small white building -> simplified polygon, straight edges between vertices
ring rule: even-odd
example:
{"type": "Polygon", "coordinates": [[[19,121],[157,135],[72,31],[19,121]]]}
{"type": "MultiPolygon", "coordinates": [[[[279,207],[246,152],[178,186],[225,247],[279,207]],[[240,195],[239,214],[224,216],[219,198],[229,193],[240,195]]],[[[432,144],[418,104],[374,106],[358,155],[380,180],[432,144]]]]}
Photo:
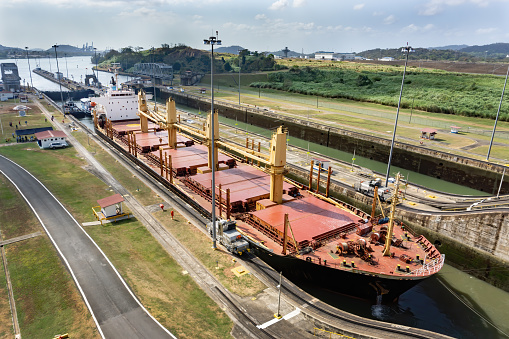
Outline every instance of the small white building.
{"type": "Polygon", "coordinates": [[[382,57],[384,58],[380,58],[377,60],[382,61],[394,61],[394,58],[392,57],[382,57]]]}
{"type": "Polygon", "coordinates": [[[44,149],[49,148],[51,148],[51,145],[55,143],[59,143],[63,145],[64,146],[57,146],[60,147],[65,147],[68,145],[66,141],[66,134],[62,131],[61,131],[50,130],[46,131],[35,133],[35,137],[37,138],[37,142],[40,148],[44,149]]]}
{"type": "Polygon", "coordinates": [[[115,195],[98,200],[97,202],[101,209],[101,212],[105,218],[108,218],[123,214],[122,201],[123,203],[124,199],[120,194],[115,194],[115,195]]]}
{"type": "Polygon", "coordinates": [[[7,101],[9,99],[14,99],[14,93],[10,91],[0,91],[0,102],[5,101],[7,101]]]}
{"type": "Polygon", "coordinates": [[[315,60],[334,60],[334,52],[316,52],[315,55],[315,60]]]}

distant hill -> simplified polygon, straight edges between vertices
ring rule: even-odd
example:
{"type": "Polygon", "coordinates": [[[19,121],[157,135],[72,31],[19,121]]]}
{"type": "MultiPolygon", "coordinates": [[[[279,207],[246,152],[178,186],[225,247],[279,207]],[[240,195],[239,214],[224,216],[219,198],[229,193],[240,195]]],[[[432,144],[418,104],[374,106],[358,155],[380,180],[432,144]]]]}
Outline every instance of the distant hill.
{"type": "MultiPolygon", "coordinates": [[[[57,52],[64,53],[79,54],[77,53],[89,55],[94,52],[86,52],[81,48],[69,45],[58,45],[57,50],[57,52]]],[[[54,48],[52,47],[51,47],[48,49],[44,51],[48,52],[54,52],[54,48]]]]}
{"type": "Polygon", "coordinates": [[[498,56],[500,57],[504,57],[509,54],[509,43],[496,43],[492,44],[479,46],[475,45],[476,46],[469,46],[465,48],[461,49],[461,52],[472,53],[479,56],[483,57],[485,56],[490,57],[494,57],[498,56]]]}
{"type": "Polygon", "coordinates": [[[235,46],[223,47],[215,48],[215,51],[218,53],[227,53],[237,55],[239,54],[239,50],[241,50],[246,49],[242,47],[237,45],[233,45],[235,46]]]}
{"type": "Polygon", "coordinates": [[[430,47],[427,49],[436,50],[455,50],[455,51],[464,49],[465,48],[469,47],[468,45],[464,44],[460,45],[450,45],[438,47],[430,47]]]}
{"type": "Polygon", "coordinates": [[[15,47],[9,47],[1,45],[0,46],[0,51],[18,51],[19,49],[19,51],[22,49],[15,47]]]}

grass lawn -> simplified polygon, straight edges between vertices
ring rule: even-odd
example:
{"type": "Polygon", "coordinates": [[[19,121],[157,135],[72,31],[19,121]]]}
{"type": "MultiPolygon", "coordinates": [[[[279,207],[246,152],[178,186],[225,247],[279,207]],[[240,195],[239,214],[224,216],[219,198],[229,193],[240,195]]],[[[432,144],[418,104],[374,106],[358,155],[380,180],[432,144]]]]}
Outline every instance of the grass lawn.
{"type": "Polygon", "coordinates": [[[139,221],[124,221],[103,226],[87,227],[87,231],[105,252],[149,311],[166,327],[172,331],[178,338],[223,338],[228,337],[233,325],[232,321],[228,317],[196,284],[188,274],[184,274],[182,267],[175,262],[139,221]]]}
{"type": "Polygon", "coordinates": [[[4,270],[3,262],[4,261],[0,260],[0,338],[12,338],[14,335],[12,320],[8,298],[8,294],[4,270]]]}
{"type": "Polygon", "coordinates": [[[29,103],[21,104],[32,108],[27,111],[27,115],[24,117],[19,117],[19,113],[12,109],[17,105],[21,105],[18,103],[10,102],[10,99],[9,102],[0,104],[0,117],[2,124],[2,129],[0,129],[0,143],[12,142],[16,142],[16,138],[12,136],[16,129],[21,129],[43,127],[47,127],[52,126],[50,122],[46,120],[40,109],[33,103],[29,103]]]}
{"type": "Polygon", "coordinates": [[[94,154],[96,159],[111,173],[114,173],[115,178],[141,203],[146,206],[162,202],[161,199],[156,196],[156,194],[146,187],[142,181],[137,178],[127,169],[111,157],[107,151],[93,141],[91,140],[87,140],[86,132],[80,130],[73,132],[73,136],[90,152],[94,154]]]}
{"type": "MultiPolygon", "coordinates": [[[[57,334],[69,333],[71,337],[98,338],[99,336],[94,323],[70,275],[59,258],[55,249],[47,236],[44,235],[9,245],[5,247],[22,336],[26,338],[50,338],[57,334]]],[[[3,175],[0,179],[0,229],[4,240],[10,238],[39,231],[44,234],[44,231],[24,200],[14,187],[3,175]]],[[[12,333],[12,323],[3,268],[0,279],[0,336],[12,333]]]]}
{"type": "MultiPolygon", "coordinates": [[[[180,337],[228,337],[233,325],[228,317],[194,282],[190,277],[182,274],[182,268],[168,255],[138,221],[124,221],[112,225],[92,227],[86,229],[94,238],[126,279],[145,305],[163,325],[175,332],[180,337]]],[[[72,147],[56,150],[43,150],[31,148],[27,144],[1,148],[0,152],[27,168],[49,188],[80,222],[91,220],[91,207],[96,205],[96,200],[112,194],[104,183],[83,169],[85,162],[77,156],[76,152],[72,147]]],[[[105,156],[104,161],[112,163],[110,168],[116,175],[119,165],[105,156]]],[[[133,180],[132,175],[124,173],[123,181],[133,180]]],[[[97,153],[104,152],[96,146],[97,153]]]]}
{"type": "Polygon", "coordinates": [[[194,226],[188,223],[186,219],[179,214],[175,214],[174,220],[172,220],[169,211],[159,211],[153,214],[165,226],[167,230],[179,240],[201,263],[205,265],[208,270],[214,274],[222,284],[232,292],[242,296],[255,296],[267,287],[251,274],[243,275],[238,277],[231,271],[235,267],[240,266],[228,252],[221,248],[217,250],[212,250],[212,240],[194,226]]]}

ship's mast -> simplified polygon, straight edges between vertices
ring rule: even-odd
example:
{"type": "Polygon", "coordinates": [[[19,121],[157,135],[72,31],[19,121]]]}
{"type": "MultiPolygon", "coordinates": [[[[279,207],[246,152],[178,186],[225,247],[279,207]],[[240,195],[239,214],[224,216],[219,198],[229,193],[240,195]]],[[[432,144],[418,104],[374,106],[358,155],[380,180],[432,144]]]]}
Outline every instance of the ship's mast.
{"type": "Polygon", "coordinates": [[[388,231],[387,232],[385,246],[383,251],[383,255],[386,256],[390,256],[390,248],[392,241],[393,232],[394,224],[394,219],[395,209],[398,202],[398,197],[400,178],[400,173],[396,174],[395,191],[392,197],[392,201],[389,219],[388,231]]]}

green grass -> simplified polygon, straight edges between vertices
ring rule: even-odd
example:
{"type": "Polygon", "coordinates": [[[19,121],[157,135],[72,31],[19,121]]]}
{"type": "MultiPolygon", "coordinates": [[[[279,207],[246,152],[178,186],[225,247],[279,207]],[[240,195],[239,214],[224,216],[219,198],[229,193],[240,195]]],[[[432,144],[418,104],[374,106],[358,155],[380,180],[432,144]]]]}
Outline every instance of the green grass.
{"type": "Polygon", "coordinates": [[[15,297],[22,336],[28,338],[50,338],[57,334],[69,333],[71,337],[99,337],[94,323],[69,274],[65,269],[60,261],[56,251],[47,237],[43,236],[10,245],[8,249],[8,257],[9,269],[15,297]]]}
{"type": "Polygon", "coordinates": [[[30,144],[26,143],[7,147],[1,147],[0,153],[11,159],[27,169],[45,185],[54,195],[58,197],[75,217],[79,222],[91,221],[92,215],[92,207],[97,205],[96,201],[112,194],[101,180],[90,174],[81,167],[85,165],[85,161],[78,157],[74,148],[70,147],[64,149],[52,150],[42,150],[34,143],[30,144]]]}
{"type": "Polygon", "coordinates": [[[4,271],[3,261],[0,259],[0,338],[10,338],[14,337],[14,333],[8,298],[8,293],[6,285],[6,279],[4,271]]]}
{"type": "Polygon", "coordinates": [[[85,132],[80,130],[73,132],[73,135],[88,151],[93,153],[95,157],[110,173],[114,173],[115,178],[141,203],[145,206],[160,203],[160,199],[148,188],[126,168],[122,166],[115,160],[101,147],[91,140],[89,145],[89,141],[85,132]]]}
{"type": "Polygon", "coordinates": [[[228,338],[233,325],[231,320],[196,284],[188,274],[183,274],[183,270],[167,253],[145,228],[137,221],[125,221],[119,223],[102,226],[87,227],[87,231],[105,252],[150,312],[166,327],[179,338],[228,338]]]}
{"type": "Polygon", "coordinates": [[[194,226],[190,224],[180,214],[176,214],[173,221],[171,218],[170,213],[159,211],[154,214],[172,235],[174,236],[222,283],[228,290],[241,296],[255,296],[267,287],[251,274],[238,277],[232,272],[233,268],[239,265],[230,254],[221,249],[217,250],[212,250],[212,240],[194,226]]]}
{"type": "MultiPolygon", "coordinates": [[[[144,304],[164,325],[174,331],[180,337],[228,337],[232,327],[232,322],[228,317],[196,284],[189,276],[182,275],[182,268],[168,255],[138,221],[126,221],[103,227],[99,226],[87,229],[130,284],[144,304]]],[[[83,169],[85,162],[77,156],[76,151],[71,147],[54,151],[34,149],[25,144],[1,148],[0,152],[27,168],[47,186],[52,192],[71,212],[80,222],[92,220],[91,207],[96,205],[96,200],[112,194],[104,183],[83,169]]],[[[119,165],[104,157],[105,162],[110,162],[115,174],[119,165]]],[[[127,181],[132,180],[132,175],[127,174],[121,178],[127,181]]]]}
{"type": "MultiPolygon", "coordinates": [[[[43,235],[38,237],[12,244],[6,246],[8,266],[11,278],[22,336],[28,338],[39,338],[46,337],[50,338],[59,333],[70,333],[72,337],[98,337],[95,325],[68,272],[61,262],[56,251],[47,237],[43,235]]],[[[0,180],[0,230],[5,240],[10,238],[39,231],[44,234],[44,231],[24,200],[9,181],[2,176],[0,180]]],[[[2,268],[0,283],[0,324],[0,337],[12,330],[12,322],[9,305],[4,273],[2,268]],[[2,321],[8,315],[7,322],[2,321]]]]}
{"type": "MultiPolygon", "coordinates": [[[[392,106],[397,106],[402,74],[402,69],[398,67],[387,67],[382,70],[358,64],[355,69],[341,62],[338,67],[331,68],[307,67],[295,68],[287,72],[276,72],[268,74],[268,80],[264,81],[254,82],[250,86],[269,88],[291,92],[330,98],[343,98],[392,106]]],[[[491,118],[495,116],[504,80],[498,76],[463,74],[434,70],[425,70],[419,71],[407,69],[405,80],[404,96],[401,103],[401,108],[410,108],[411,104],[416,109],[433,112],[491,118]]],[[[508,112],[501,112],[500,120],[509,121],[509,116],[508,112]]]]}
{"type": "Polygon", "coordinates": [[[16,124],[20,130],[21,129],[43,127],[47,127],[51,126],[51,122],[44,120],[46,119],[37,106],[31,103],[25,104],[33,109],[27,111],[27,116],[23,117],[19,117],[17,112],[12,110],[17,104],[13,103],[9,104],[2,103],[0,109],[3,133],[0,129],[0,143],[12,142],[16,142],[16,138],[12,136],[16,129],[16,124]]]}

